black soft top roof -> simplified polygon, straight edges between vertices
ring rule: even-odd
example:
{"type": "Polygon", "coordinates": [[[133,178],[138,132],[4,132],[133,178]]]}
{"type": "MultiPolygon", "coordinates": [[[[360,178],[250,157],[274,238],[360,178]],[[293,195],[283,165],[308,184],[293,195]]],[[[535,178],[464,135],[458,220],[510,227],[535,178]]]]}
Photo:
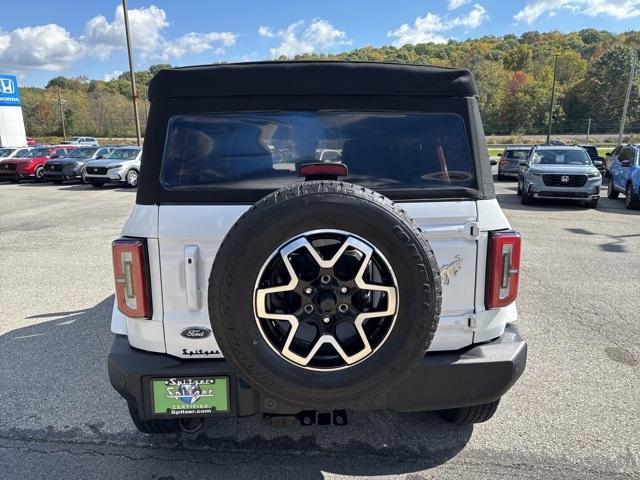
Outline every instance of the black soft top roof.
{"type": "Polygon", "coordinates": [[[186,67],[159,71],[149,85],[149,99],[167,98],[208,97],[258,95],[391,95],[439,97],[465,97],[476,96],[478,92],[472,75],[468,70],[420,65],[362,62],[306,61],[274,61],[186,67]]]}

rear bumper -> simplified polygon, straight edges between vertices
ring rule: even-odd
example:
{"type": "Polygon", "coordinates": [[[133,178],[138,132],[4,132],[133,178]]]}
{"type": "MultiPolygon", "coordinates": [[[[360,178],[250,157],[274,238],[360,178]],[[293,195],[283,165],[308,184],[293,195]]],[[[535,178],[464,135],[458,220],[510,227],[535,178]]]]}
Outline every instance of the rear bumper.
{"type": "Polygon", "coordinates": [[[498,174],[500,175],[519,176],[520,172],[520,166],[518,165],[510,165],[512,164],[504,165],[500,165],[499,163],[498,170],[498,174]]]}
{"type": "MultiPolygon", "coordinates": [[[[498,399],[512,387],[522,374],[526,365],[527,345],[516,326],[508,324],[503,335],[495,340],[454,352],[436,352],[427,354],[410,376],[388,394],[380,408],[406,412],[436,410],[488,403],[498,399]]],[[[305,409],[279,403],[255,390],[240,378],[225,360],[182,360],[168,355],[145,352],[131,348],[125,336],[115,335],[108,358],[108,371],[111,384],[127,402],[136,406],[142,418],[151,418],[150,379],[164,377],[229,376],[231,415],[248,416],[262,412],[292,414],[305,409]]]]}

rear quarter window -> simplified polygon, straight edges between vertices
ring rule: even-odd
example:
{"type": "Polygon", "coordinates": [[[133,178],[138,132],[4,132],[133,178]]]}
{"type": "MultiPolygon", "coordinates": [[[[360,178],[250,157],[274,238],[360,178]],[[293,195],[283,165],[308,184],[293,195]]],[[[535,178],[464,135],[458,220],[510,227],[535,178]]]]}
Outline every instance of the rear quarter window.
{"type": "Polygon", "coordinates": [[[320,162],[339,162],[348,166],[349,174],[344,180],[390,194],[436,188],[475,188],[478,184],[463,117],[452,113],[321,111],[216,113],[172,116],[169,121],[160,175],[161,184],[169,190],[273,190],[304,180],[296,174],[300,164],[320,162]]]}
{"type": "Polygon", "coordinates": [[[520,159],[527,159],[527,158],[529,154],[529,149],[524,149],[522,150],[507,150],[505,154],[506,159],[507,158],[520,159]]]}

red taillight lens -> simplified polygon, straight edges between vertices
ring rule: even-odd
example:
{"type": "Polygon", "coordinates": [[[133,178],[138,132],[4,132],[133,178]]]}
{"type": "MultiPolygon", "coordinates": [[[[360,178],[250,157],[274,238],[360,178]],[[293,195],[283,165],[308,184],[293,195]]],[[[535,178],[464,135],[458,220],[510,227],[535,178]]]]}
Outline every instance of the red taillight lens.
{"type": "Polygon", "coordinates": [[[115,282],[115,287],[118,309],[126,316],[132,318],[151,318],[152,314],[147,255],[146,241],[141,239],[123,238],[112,242],[112,252],[115,282]]]}
{"type": "Polygon", "coordinates": [[[521,251],[521,235],[514,231],[499,231],[490,233],[489,243],[488,274],[485,303],[487,309],[503,307],[513,302],[517,296],[519,279],[521,251]]]}
{"type": "Polygon", "coordinates": [[[348,176],[348,169],[346,165],[339,163],[310,163],[308,164],[304,164],[299,167],[298,175],[302,177],[313,176],[317,175],[321,176],[325,175],[330,176],[348,176]]]}

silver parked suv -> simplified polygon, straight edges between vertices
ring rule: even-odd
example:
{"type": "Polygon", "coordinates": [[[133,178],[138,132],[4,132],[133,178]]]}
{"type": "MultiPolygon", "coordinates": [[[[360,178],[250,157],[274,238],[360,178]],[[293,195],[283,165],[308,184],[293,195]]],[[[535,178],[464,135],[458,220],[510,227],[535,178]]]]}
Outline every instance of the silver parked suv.
{"type": "Polygon", "coordinates": [[[85,180],[95,187],[101,187],[106,183],[123,183],[130,187],[136,187],[138,182],[138,177],[140,170],[142,148],[135,146],[127,147],[117,148],[110,153],[106,158],[87,162],[85,170],[85,180]]]}
{"type": "Polygon", "coordinates": [[[507,176],[511,176],[518,177],[520,172],[520,165],[521,161],[526,160],[529,154],[531,147],[525,146],[508,146],[504,151],[498,164],[498,180],[503,180],[507,176]]]}
{"type": "Polygon", "coordinates": [[[598,202],[602,180],[601,175],[584,149],[577,146],[537,146],[532,149],[527,161],[523,162],[518,185],[518,193],[522,198],[522,204],[531,204],[534,200],[539,198],[583,200],[588,208],[596,208],[598,202]]]}

